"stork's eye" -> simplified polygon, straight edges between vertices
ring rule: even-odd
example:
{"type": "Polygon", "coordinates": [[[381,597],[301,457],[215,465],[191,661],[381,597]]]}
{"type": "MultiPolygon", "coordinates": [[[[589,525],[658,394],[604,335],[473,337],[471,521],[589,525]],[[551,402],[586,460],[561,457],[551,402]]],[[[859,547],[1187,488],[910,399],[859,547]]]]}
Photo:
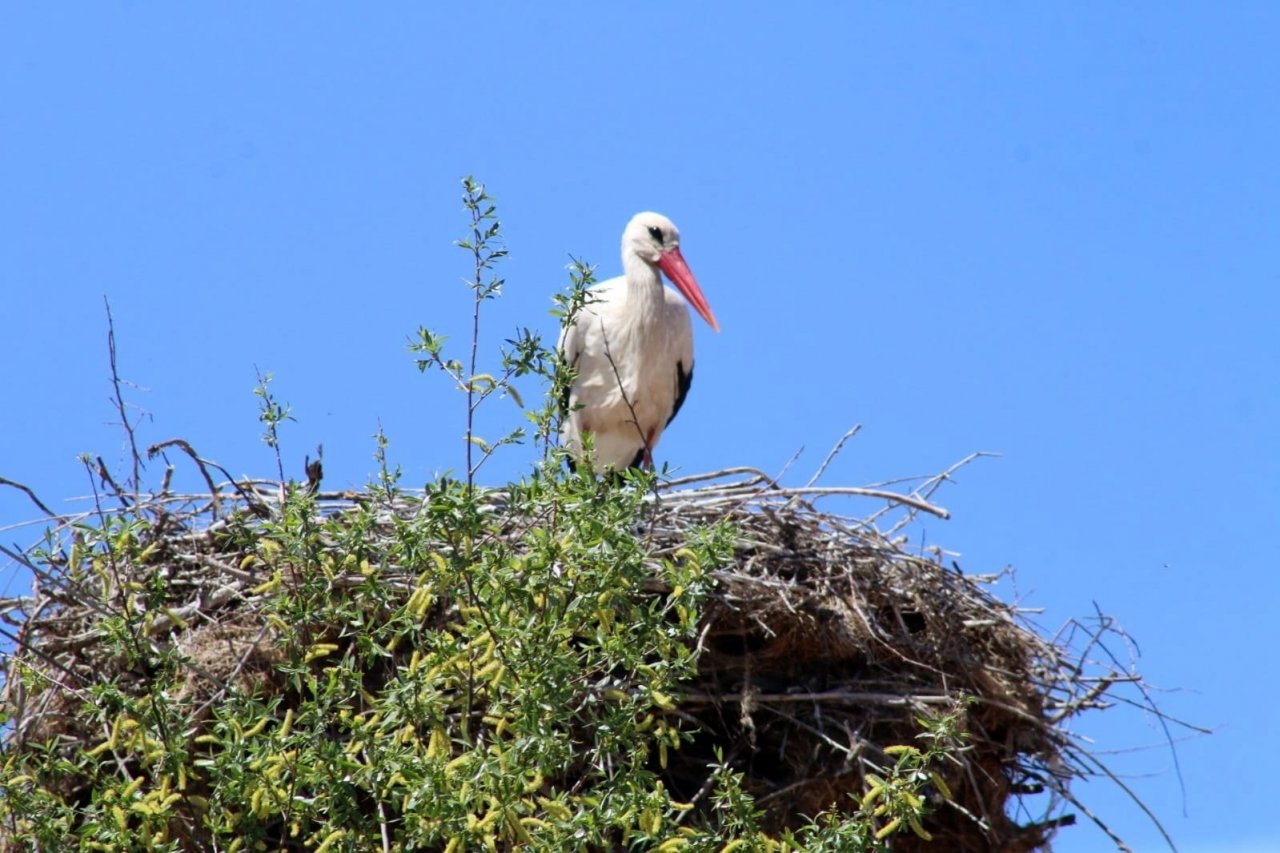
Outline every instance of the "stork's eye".
{"type": "Polygon", "coordinates": [[[655,226],[650,226],[648,231],[652,238],[656,240],[659,245],[663,245],[663,236],[661,230],[655,226]]]}

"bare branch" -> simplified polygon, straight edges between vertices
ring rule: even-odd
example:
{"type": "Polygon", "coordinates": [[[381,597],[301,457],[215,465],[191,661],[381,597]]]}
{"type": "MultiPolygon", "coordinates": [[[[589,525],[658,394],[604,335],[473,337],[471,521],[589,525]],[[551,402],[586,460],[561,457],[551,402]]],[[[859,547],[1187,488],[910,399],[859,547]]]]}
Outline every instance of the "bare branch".
{"type": "MultiPolygon", "coordinates": [[[[130,487],[136,491],[140,489],[140,470],[143,466],[136,439],[135,425],[129,418],[122,390],[122,383],[119,375],[113,317],[108,299],[104,295],[104,305],[106,310],[108,325],[108,338],[109,360],[113,390],[112,401],[120,416],[120,424],[126,432],[131,460],[131,474],[129,482],[130,487]]],[[[117,494],[122,494],[117,486],[117,494]]]]}
{"type": "Polygon", "coordinates": [[[50,509],[37,497],[33,490],[21,483],[2,477],[0,477],[0,485],[13,487],[25,493],[32,502],[47,516],[54,519],[60,517],[50,509]]]}
{"type": "Polygon", "coordinates": [[[830,464],[836,457],[848,441],[858,434],[862,427],[862,424],[857,424],[845,433],[836,443],[829,452],[815,473],[806,484],[806,487],[811,487],[819,480],[830,464]]]}

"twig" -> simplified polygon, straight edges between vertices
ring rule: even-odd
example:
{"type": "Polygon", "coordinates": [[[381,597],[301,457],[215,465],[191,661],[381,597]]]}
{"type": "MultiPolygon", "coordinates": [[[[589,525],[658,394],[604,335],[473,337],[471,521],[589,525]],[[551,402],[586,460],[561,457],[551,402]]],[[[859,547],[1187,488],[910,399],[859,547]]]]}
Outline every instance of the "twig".
{"type": "MultiPolygon", "coordinates": [[[[1184,816],[1187,812],[1187,795],[1185,783],[1175,741],[1170,731],[1164,715],[1157,712],[1155,715],[1168,744],[1180,790],[1184,816]]],[[[1143,683],[1139,680],[1136,685],[1148,707],[1154,709],[1155,705],[1143,683]]],[[[1105,644],[1098,644],[1116,666],[1120,668],[1120,663],[1115,656],[1105,644]]],[[[1093,605],[1097,616],[1100,621],[1106,619],[1098,603],[1094,600],[1093,605]]],[[[1122,637],[1127,636],[1120,632],[1122,637]]]]}
{"type": "Polygon", "coordinates": [[[287,408],[280,407],[275,401],[269,387],[271,379],[269,374],[265,377],[255,363],[254,368],[258,384],[257,389],[263,401],[260,419],[267,424],[266,442],[273,451],[277,467],[281,496],[283,500],[285,478],[278,432],[278,425],[281,420],[288,418],[287,408]]]}
{"type": "Polygon", "coordinates": [[[136,441],[135,427],[129,418],[123,396],[117,361],[117,353],[114,332],[114,323],[109,301],[104,294],[104,305],[107,313],[109,361],[114,392],[112,401],[120,415],[121,424],[127,435],[132,465],[132,471],[129,483],[136,492],[140,487],[140,469],[143,465],[136,441]]]}
{"type": "Polygon", "coordinates": [[[815,473],[806,484],[806,487],[811,487],[819,480],[830,464],[840,452],[846,443],[848,441],[858,434],[862,427],[862,424],[857,424],[847,431],[836,443],[829,452],[815,473]]]}
{"type": "Polygon", "coordinates": [[[36,495],[33,490],[23,484],[17,482],[0,476],[0,485],[9,486],[17,489],[25,493],[32,502],[47,516],[57,520],[59,516],[46,506],[36,495]]]}
{"type": "Polygon", "coordinates": [[[600,320],[601,337],[604,347],[604,355],[612,371],[620,393],[631,415],[631,422],[636,429],[643,451],[643,457],[649,468],[653,467],[652,452],[642,428],[638,421],[638,417],[611,352],[606,328],[602,316],[600,320]]]}
{"type": "Polygon", "coordinates": [[[784,464],[776,475],[771,478],[771,485],[776,486],[781,479],[782,479],[795,463],[803,454],[805,448],[802,444],[784,464]]]}
{"type": "Polygon", "coordinates": [[[131,504],[129,497],[114,480],[101,456],[96,456],[97,474],[101,485],[105,488],[109,486],[112,492],[120,502],[125,509],[129,508],[131,504]]]}
{"type": "Polygon", "coordinates": [[[878,498],[898,504],[902,504],[944,519],[950,519],[950,512],[944,508],[938,507],[928,503],[923,499],[882,490],[856,487],[792,487],[762,491],[762,495],[771,497],[818,496],[847,495],[878,498]]]}

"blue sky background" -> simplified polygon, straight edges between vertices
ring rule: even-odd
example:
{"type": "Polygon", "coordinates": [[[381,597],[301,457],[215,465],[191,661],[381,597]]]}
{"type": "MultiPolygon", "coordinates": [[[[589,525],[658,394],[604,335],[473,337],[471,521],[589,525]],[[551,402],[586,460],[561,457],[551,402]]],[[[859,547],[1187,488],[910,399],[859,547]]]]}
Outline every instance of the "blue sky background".
{"type": "MultiPolygon", "coordinates": [[[[659,209],[682,227],[684,251],[724,329],[720,336],[697,324],[698,382],[658,455],[686,473],[744,464],[775,471],[804,446],[790,480],[804,482],[847,427],[865,426],[824,477],[835,486],[939,471],[975,449],[1005,454],[970,467],[938,498],[956,514],[915,534],[956,551],[971,572],[1017,566],[1017,593],[1048,630],[1100,606],[1133,633],[1163,708],[1218,732],[1180,744],[1186,809],[1161,731],[1139,713],[1118,709],[1081,724],[1187,851],[1280,850],[1280,831],[1257,815],[1276,795],[1279,624],[1273,541],[1280,512],[1279,375],[1280,7],[1270,3],[994,4],[486,4],[464,13],[459,5],[147,4],[8,5],[0,37],[0,475],[27,483],[62,510],[89,487],[77,453],[125,458],[110,406],[103,295],[112,300],[123,376],[143,387],[131,399],[151,413],[142,441],[181,436],[237,474],[269,475],[275,467],[256,420],[254,365],[271,373],[299,420],[284,430],[285,456],[299,476],[302,456],[324,442],[328,487],[361,486],[374,469],[372,435],[381,421],[411,486],[461,462],[461,407],[442,380],[419,376],[404,345],[418,324],[466,333],[468,257],[450,244],[465,231],[457,181],[474,172],[498,198],[510,249],[508,296],[485,318],[485,352],[519,324],[555,332],[546,310],[572,252],[616,274],[620,231],[632,212],[659,209]]],[[[1114,785],[1098,782],[1076,792],[1139,850],[1158,849],[1158,834],[1114,785]]],[[[36,514],[19,493],[0,490],[0,537],[26,545],[37,529],[6,527],[36,514]]],[[[1105,838],[1087,826],[1063,833],[1057,851],[1100,850],[1105,838]]],[[[489,483],[519,474],[529,453],[516,449],[485,472],[489,483]]],[[[514,424],[519,414],[499,401],[489,425],[514,424]]],[[[27,581],[8,565],[0,581],[13,594],[27,581]]]]}

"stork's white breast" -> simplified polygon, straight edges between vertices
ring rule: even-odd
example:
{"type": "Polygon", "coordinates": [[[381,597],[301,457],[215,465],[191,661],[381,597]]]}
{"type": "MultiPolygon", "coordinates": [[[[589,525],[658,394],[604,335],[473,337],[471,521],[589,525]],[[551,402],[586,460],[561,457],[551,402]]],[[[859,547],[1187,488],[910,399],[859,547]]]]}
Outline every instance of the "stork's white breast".
{"type": "Polygon", "coordinates": [[[692,326],[684,300],[673,288],[665,287],[661,318],[629,317],[624,309],[627,284],[621,276],[591,288],[595,301],[584,307],[573,327],[563,332],[560,345],[567,358],[576,364],[577,374],[570,396],[571,411],[565,423],[561,438],[571,447],[578,447],[583,430],[595,434],[596,466],[622,468],[630,463],[649,437],[655,446],[672,413],[677,395],[677,364],[687,373],[693,368],[692,326]]]}

